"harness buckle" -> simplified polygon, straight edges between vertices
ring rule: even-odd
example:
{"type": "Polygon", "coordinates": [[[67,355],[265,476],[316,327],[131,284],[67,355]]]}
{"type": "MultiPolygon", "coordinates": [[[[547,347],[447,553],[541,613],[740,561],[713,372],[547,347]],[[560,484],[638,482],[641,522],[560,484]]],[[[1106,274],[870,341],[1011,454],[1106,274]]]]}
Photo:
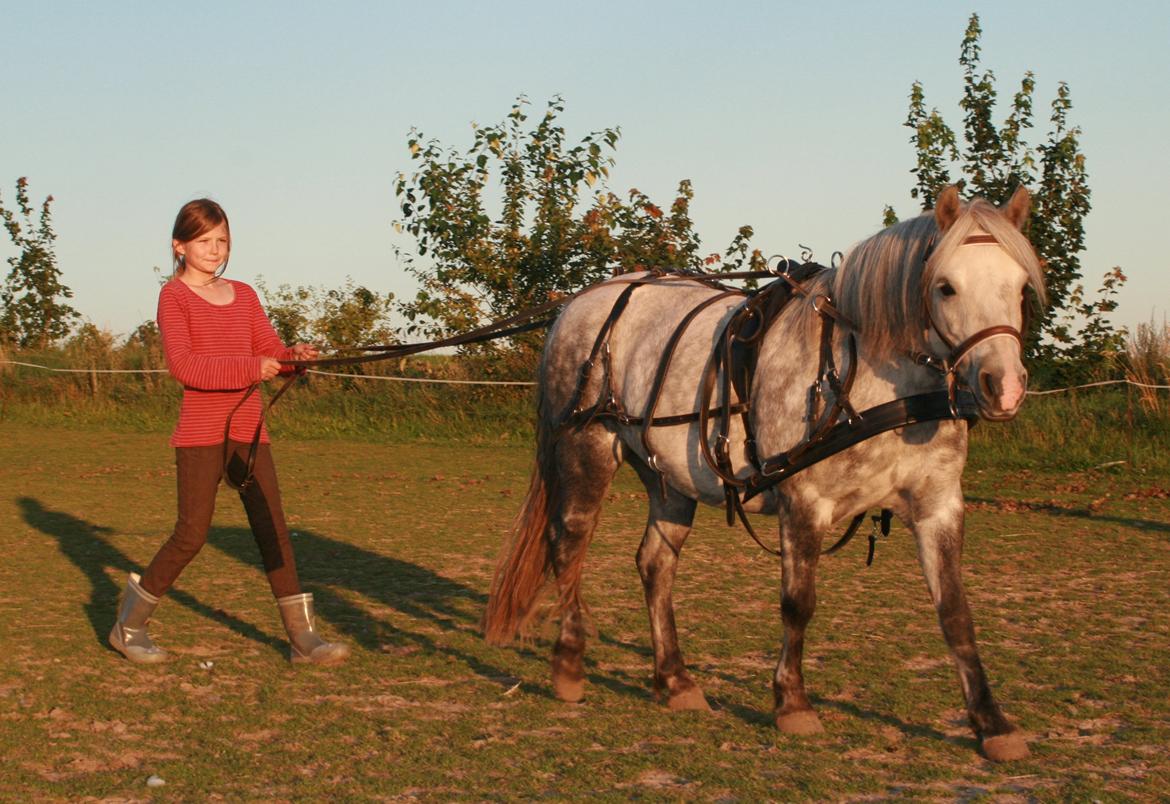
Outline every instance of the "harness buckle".
{"type": "Polygon", "coordinates": [[[730,462],[729,456],[730,452],[730,440],[728,436],[722,433],[716,433],[715,454],[724,462],[730,462]]]}
{"type": "Polygon", "coordinates": [[[660,494],[665,501],[667,494],[667,481],[665,471],[659,464],[658,455],[651,453],[646,460],[647,465],[658,474],[660,494]]]}
{"type": "Polygon", "coordinates": [[[773,477],[779,474],[784,470],[785,466],[784,464],[780,464],[770,471],[769,470],[769,464],[765,461],[760,470],[760,474],[764,477],[773,477]]]}
{"type": "Polygon", "coordinates": [[[952,368],[947,374],[947,383],[948,405],[952,418],[956,419],[960,418],[958,407],[957,390],[957,378],[952,368]]]}
{"type": "Polygon", "coordinates": [[[892,518],[892,512],[888,509],[883,508],[880,514],[871,517],[873,525],[872,530],[869,536],[869,545],[866,566],[871,566],[875,552],[875,547],[879,538],[889,537],[892,518]]]}
{"type": "Polygon", "coordinates": [[[821,384],[824,378],[819,378],[809,387],[808,396],[808,403],[809,411],[804,420],[808,421],[815,417],[817,408],[822,395],[821,384]]]}

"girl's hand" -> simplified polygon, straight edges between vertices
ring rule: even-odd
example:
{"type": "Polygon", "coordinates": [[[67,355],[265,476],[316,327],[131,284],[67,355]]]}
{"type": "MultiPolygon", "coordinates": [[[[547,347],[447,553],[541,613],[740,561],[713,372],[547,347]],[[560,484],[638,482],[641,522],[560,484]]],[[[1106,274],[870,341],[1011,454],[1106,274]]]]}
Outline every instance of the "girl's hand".
{"type": "Polygon", "coordinates": [[[316,359],[319,355],[319,350],[311,344],[305,343],[299,343],[291,348],[292,358],[299,360],[311,360],[316,359]]]}
{"type": "Polygon", "coordinates": [[[278,360],[268,357],[260,357],[260,381],[267,381],[277,376],[281,369],[281,364],[278,360]]]}

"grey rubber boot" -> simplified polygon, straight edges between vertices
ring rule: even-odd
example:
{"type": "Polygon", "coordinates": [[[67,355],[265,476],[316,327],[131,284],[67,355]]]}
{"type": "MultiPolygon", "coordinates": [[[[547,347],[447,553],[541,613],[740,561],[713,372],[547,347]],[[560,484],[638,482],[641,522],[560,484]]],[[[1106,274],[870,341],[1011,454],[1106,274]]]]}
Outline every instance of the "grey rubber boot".
{"type": "Polygon", "coordinates": [[[122,597],[116,621],[109,635],[110,644],[132,662],[145,664],[165,661],[168,657],[168,653],[152,643],[146,627],[160,599],[145,591],[139,584],[140,576],[136,573],[130,573],[127,585],[122,597]]]}
{"type": "Polygon", "coordinates": [[[332,643],[324,641],[315,630],[315,617],[312,593],[303,593],[276,599],[282,619],[290,640],[290,658],[293,664],[308,663],[324,665],[338,664],[344,661],[350,654],[350,647],[343,643],[332,643]]]}

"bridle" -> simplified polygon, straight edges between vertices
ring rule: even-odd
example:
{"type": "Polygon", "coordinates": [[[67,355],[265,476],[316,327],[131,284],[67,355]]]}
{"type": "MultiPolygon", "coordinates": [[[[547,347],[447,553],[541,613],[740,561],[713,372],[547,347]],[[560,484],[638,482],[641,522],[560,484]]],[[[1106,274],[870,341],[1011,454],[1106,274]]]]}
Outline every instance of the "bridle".
{"type": "MultiPolygon", "coordinates": [[[[924,301],[924,317],[927,323],[927,331],[933,333],[949,351],[946,357],[941,359],[928,353],[912,352],[911,357],[916,363],[936,370],[944,376],[953,412],[957,412],[955,408],[958,388],[962,383],[958,372],[961,361],[977,346],[987,340],[998,337],[1012,337],[1023,352],[1023,337],[1020,330],[1013,326],[1004,324],[991,326],[978,331],[956,344],[947,337],[934,319],[928,296],[924,301]]],[[[960,245],[988,244],[999,245],[999,241],[990,234],[979,233],[966,236],[960,245]]],[[[923,258],[924,263],[928,262],[935,246],[936,241],[932,238],[923,258]]],[[[1023,311],[1026,321],[1026,301],[1023,311]]]]}

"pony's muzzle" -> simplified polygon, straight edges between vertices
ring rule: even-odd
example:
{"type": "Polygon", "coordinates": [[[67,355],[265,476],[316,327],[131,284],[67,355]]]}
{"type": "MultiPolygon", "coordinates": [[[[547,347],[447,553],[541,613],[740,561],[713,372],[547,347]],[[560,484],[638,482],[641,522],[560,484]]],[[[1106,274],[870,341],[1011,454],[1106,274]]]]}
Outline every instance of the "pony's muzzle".
{"type": "Polygon", "coordinates": [[[988,420],[997,421],[1010,420],[1016,416],[1025,398],[1027,383],[1027,371],[1021,366],[1016,370],[1009,369],[999,372],[985,368],[979,369],[976,396],[980,406],[981,415],[988,420]]]}

